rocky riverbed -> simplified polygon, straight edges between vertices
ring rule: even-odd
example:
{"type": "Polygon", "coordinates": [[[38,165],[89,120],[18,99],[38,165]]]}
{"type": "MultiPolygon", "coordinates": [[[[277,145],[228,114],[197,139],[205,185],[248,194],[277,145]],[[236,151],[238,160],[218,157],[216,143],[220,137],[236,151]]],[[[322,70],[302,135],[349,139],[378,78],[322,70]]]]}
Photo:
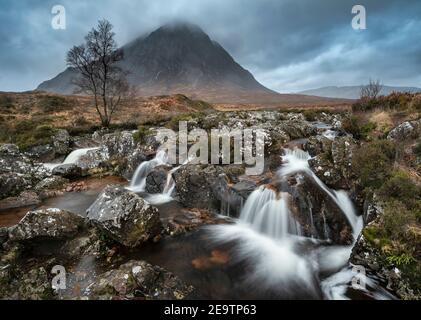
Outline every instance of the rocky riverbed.
{"type": "MultiPolygon", "coordinates": [[[[265,170],[260,176],[246,176],[244,165],[213,165],[185,163],[179,167],[163,164],[152,166],[144,173],[144,190],[129,188],[131,179],[140,165],[155,158],[158,147],[155,137],[156,125],[137,131],[98,131],[90,135],[72,136],[61,129],[50,144],[21,152],[16,145],[6,144],[0,146],[0,297],[6,299],[171,299],[206,298],[306,298],[317,299],[340,298],[419,298],[419,293],[397,261],[385,260],[383,248],[375,247],[376,240],[366,238],[373,225],[382,223],[382,202],[362,187],[361,178],[353,166],[355,156],[362,144],[342,127],[344,114],[319,113],[311,122],[301,113],[286,113],[275,111],[249,111],[188,116],[189,128],[259,128],[265,131],[265,170]],[[366,288],[359,290],[353,287],[351,270],[355,264],[363,266],[369,278],[366,288]],[[55,275],[50,271],[58,264],[66,269],[66,288],[51,288],[55,275]],[[258,228],[248,228],[256,223],[256,217],[245,218],[248,209],[255,216],[267,202],[274,206],[262,213],[258,228]],[[277,234],[260,226],[275,221],[275,228],[289,224],[277,234]],[[300,274],[292,272],[285,266],[292,263],[293,268],[304,268],[300,274]],[[288,207],[286,220],[276,219],[288,207]],[[258,272],[263,272],[272,277],[260,279],[258,272]],[[286,239],[293,239],[293,245],[285,247],[286,239]],[[298,164],[298,169],[290,170],[291,164],[298,164]],[[224,234],[227,241],[221,241],[220,234],[224,234]],[[364,225],[356,226],[360,218],[364,225]],[[257,289],[250,293],[250,285],[257,289]],[[232,230],[236,236],[228,237],[232,230]],[[240,256],[251,250],[246,257],[240,256]]],[[[388,141],[413,139],[420,136],[420,120],[401,125],[389,132],[388,141]]]]}

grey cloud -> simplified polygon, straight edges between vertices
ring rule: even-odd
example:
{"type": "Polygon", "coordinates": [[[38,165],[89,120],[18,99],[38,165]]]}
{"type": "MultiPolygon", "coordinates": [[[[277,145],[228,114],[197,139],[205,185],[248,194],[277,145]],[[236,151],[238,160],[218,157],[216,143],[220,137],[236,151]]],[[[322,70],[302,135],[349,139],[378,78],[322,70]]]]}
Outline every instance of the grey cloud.
{"type": "Polygon", "coordinates": [[[356,32],[351,27],[351,7],[357,3],[353,0],[324,0],[320,1],[266,0],[255,1],[233,0],[172,0],[139,1],[131,0],[112,1],[108,0],[97,1],[67,0],[60,1],[66,7],[67,19],[67,31],[55,31],[50,26],[51,17],[50,9],[58,1],[24,0],[19,1],[3,0],[0,16],[0,90],[26,90],[35,88],[40,82],[54,76],[65,68],[65,53],[72,45],[80,43],[88,30],[101,18],[107,18],[114,24],[118,42],[122,45],[144,33],[172,20],[186,20],[198,24],[213,38],[226,48],[238,62],[251,71],[264,85],[282,92],[288,92],[328,85],[350,85],[365,82],[370,77],[380,78],[387,84],[421,86],[421,41],[419,32],[421,24],[421,1],[399,0],[380,1],[372,0],[358,1],[367,7],[367,30],[356,32]]]}

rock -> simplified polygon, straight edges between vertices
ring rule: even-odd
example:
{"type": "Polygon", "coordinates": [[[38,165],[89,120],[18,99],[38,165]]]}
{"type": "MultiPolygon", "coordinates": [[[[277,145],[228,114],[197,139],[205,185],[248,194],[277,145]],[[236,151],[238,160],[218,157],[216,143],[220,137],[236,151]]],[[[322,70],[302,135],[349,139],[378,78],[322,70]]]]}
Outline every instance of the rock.
{"type": "Polygon", "coordinates": [[[291,211],[296,220],[300,223],[304,235],[310,237],[312,236],[318,239],[331,241],[335,244],[351,244],[353,240],[352,229],[345,215],[335,201],[323,190],[319,186],[314,179],[306,174],[297,174],[288,180],[288,186],[282,183],[277,187],[282,191],[287,192],[292,195],[291,204],[291,211]]]}
{"type": "Polygon", "coordinates": [[[16,242],[24,241],[43,240],[49,239],[54,240],[60,240],[74,237],[84,225],[84,219],[78,215],[67,211],[55,208],[50,208],[48,209],[44,209],[28,212],[20,222],[16,226],[9,228],[9,241],[16,242]]]}
{"type": "Polygon", "coordinates": [[[67,130],[62,129],[58,129],[52,138],[53,140],[53,146],[55,157],[68,154],[70,150],[69,145],[70,147],[70,136],[67,130]]]}
{"type": "Polygon", "coordinates": [[[387,139],[396,141],[400,141],[408,139],[418,138],[421,134],[421,119],[414,121],[406,121],[390,131],[387,137],[387,139]]]}
{"type": "Polygon", "coordinates": [[[18,195],[23,191],[30,188],[39,181],[49,175],[47,171],[42,165],[33,162],[25,155],[19,152],[19,149],[14,145],[7,144],[0,147],[0,199],[18,195]]]}
{"type": "Polygon", "coordinates": [[[0,228],[0,252],[2,249],[2,245],[7,241],[9,237],[8,232],[8,228],[4,227],[0,228]]]}
{"type": "Polygon", "coordinates": [[[18,146],[14,144],[3,144],[1,145],[0,146],[0,154],[19,154],[20,152],[18,146]]]}
{"type": "Polygon", "coordinates": [[[147,160],[147,156],[143,150],[135,150],[133,153],[128,156],[124,168],[122,168],[122,176],[126,178],[127,179],[131,179],[138,166],[143,162],[147,160]]]}
{"type": "Polygon", "coordinates": [[[31,181],[30,177],[25,177],[15,173],[12,172],[0,174],[0,198],[6,198],[11,196],[15,196],[19,195],[21,191],[31,186],[31,181]]]}
{"type": "Polygon", "coordinates": [[[82,175],[82,168],[75,164],[63,164],[56,167],[52,170],[52,174],[55,175],[60,176],[64,178],[73,179],[80,178],[82,175]]]}
{"type": "Polygon", "coordinates": [[[178,170],[173,173],[173,177],[176,183],[176,189],[180,201],[184,206],[192,208],[215,209],[219,209],[222,196],[228,189],[227,177],[220,166],[210,165],[197,165],[189,164],[183,166],[178,170]]]}
{"type": "Polygon", "coordinates": [[[310,138],[305,148],[311,152],[321,152],[311,159],[309,161],[310,166],[317,176],[328,186],[335,189],[351,189],[352,185],[352,168],[351,170],[353,152],[356,147],[355,141],[350,136],[345,136],[341,137],[337,137],[334,141],[329,142],[327,138],[318,138],[316,139],[310,138]]]}
{"type": "Polygon", "coordinates": [[[164,166],[158,166],[153,169],[148,175],[146,179],[146,191],[149,193],[155,194],[162,193],[165,187],[166,186],[168,173],[171,168],[168,166],[162,165],[164,166]]]}
{"type": "Polygon", "coordinates": [[[46,190],[55,190],[62,189],[68,182],[69,184],[69,180],[60,176],[54,175],[50,177],[48,177],[39,182],[35,187],[35,191],[40,192],[46,190]]]}
{"type": "Polygon", "coordinates": [[[50,162],[54,160],[56,156],[55,157],[55,152],[53,146],[47,144],[45,145],[38,145],[30,147],[26,152],[28,156],[37,161],[42,162],[50,162]]]}
{"type": "Polygon", "coordinates": [[[28,300],[46,300],[51,299],[54,295],[50,280],[49,280],[47,271],[42,267],[38,267],[30,270],[26,273],[23,273],[19,280],[18,288],[17,293],[18,294],[17,299],[28,300]]]}
{"type": "Polygon", "coordinates": [[[158,210],[136,194],[128,191],[124,188],[120,186],[109,186],[102,191],[97,199],[87,211],[89,219],[111,238],[128,247],[135,247],[149,240],[159,237],[162,230],[162,224],[160,220],[158,210]]]}
{"type": "Polygon", "coordinates": [[[11,197],[1,200],[0,201],[0,210],[23,207],[27,206],[36,205],[40,204],[41,201],[36,193],[32,191],[23,191],[19,196],[15,197],[11,197]]]}
{"type": "Polygon", "coordinates": [[[254,181],[246,180],[242,180],[234,185],[233,187],[232,185],[232,190],[235,192],[245,200],[246,200],[251,193],[256,189],[257,185],[254,181]]]}
{"type": "Polygon", "coordinates": [[[374,220],[380,215],[382,215],[383,211],[383,208],[381,203],[376,195],[375,193],[374,195],[369,198],[364,199],[363,210],[363,217],[364,225],[368,224],[374,220]]]}
{"type": "Polygon", "coordinates": [[[188,298],[195,289],[191,286],[186,284],[173,274],[165,269],[158,266],[154,266],[144,261],[130,261],[120,266],[118,269],[109,271],[99,276],[97,280],[89,287],[89,299],[102,299],[106,300],[113,299],[130,299],[167,300],[178,300],[188,298]]]}

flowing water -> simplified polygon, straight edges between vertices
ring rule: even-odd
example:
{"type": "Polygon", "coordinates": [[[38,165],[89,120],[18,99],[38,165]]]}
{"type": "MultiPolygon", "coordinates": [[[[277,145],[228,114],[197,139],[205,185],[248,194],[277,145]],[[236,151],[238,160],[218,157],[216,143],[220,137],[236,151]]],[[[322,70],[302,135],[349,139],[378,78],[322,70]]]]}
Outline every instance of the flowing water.
{"type": "MultiPolygon", "coordinates": [[[[161,265],[198,289],[195,298],[222,299],[387,299],[394,298],[378,285],[376,280],[367,278],[366,289],[358,290],[352,288],[351,283],[356,274],[348,263],[352,246],[340,246],[326,245],[326,241],[303,236],[300,224],[295,220],[289,207],[289,194],[285,192],[277,192],[271,188],[260,185],[248,198],[244,204],[238,219],[228,219],[226,224],[203,227],[178,237],[167,237],[156,243],[150,243],[127,253],[123,259],[143,259],[153,264],[161,265]]],[[[354,239],[359,235],[362,225],[361,218],[357,216],[350,199],[344,191],[330,190],[311,170],[308,164],[310,157],[307,153],[299,149],[286,149],[283,158],[283,164],[277,173],[278,178],[284,178],[297,173],[306,174],[314,180],[319,188],[328,195],[341,210],[352,226],[354,239]]],[[[172,174],[180,167],[175,167],[168,172],[165,188],[161,194],[151,195],[145,193],[146,177],[154,167],[167,163],[166,153],[158,153],[154,159],[144,162],[138,167],[128,188],[139,193],[157,206],[164,221],[180,214],[182,207],[171,197],[176,186],[172,174]]],[[[99,186],[85,192],[75,193],[67,193],[62,196],[47,200],[43,205],[49,207],[56,207],[83,214],[107,182],[102,181],[99,186]]],[[[86,272],[94,274],[99,271],[95,261],[87,257],[81,257],[77,267],[87,268],[86,272]]],[[[77,161],[77,153],[72,161],[77,161]]]]}
{"type": "Polygon", "coordinates": [[[49,170],[53,170],[56,167],[63,164],[78,164],[79,160],[90,151],[100,149],[96,147],[94,148],[84,148],[75,150],[70,153],[65,159],[62,163],[46,163],[42,164],[49,170]]]}
{"type": "MultiPolygon", "coordinates": [[[[326,246],[323,241],[302,236],[300,226],[291,215],[288,205],[288,193],[278,193],[267,186],[260,186],[248,198],[241,212],[239,219],[232,224],[212,226],[207,229],[217,245],[230,243],[233,247],[234,255],[236,262],[250,265],[247,282],[255,284],[268,290],[288,296],[301,295],[303,290],[313,298],[346,299],[350,298],[353,289],[350,284],[356,274],[347,263],[353,246],[326,246]]],[[[318,187],[328,195],[340,209],[352,227],[355,241],[362,228],[362,219],[356,215],[353,205],[345,191],[330,190],[311,170],[308,164],[309,154],[299,149],[286,149],[283,157],[283,165],[278,171],[278,177],[283,178],[298,173],[307,174],[317,183],[318,187]]],[[[367,282],[367,288],[358,292],[355,296],[363,296],[367,298],[386,299],[391,297],[388,293],[380,288],[375,281],[371,280],[367,282]]]]}

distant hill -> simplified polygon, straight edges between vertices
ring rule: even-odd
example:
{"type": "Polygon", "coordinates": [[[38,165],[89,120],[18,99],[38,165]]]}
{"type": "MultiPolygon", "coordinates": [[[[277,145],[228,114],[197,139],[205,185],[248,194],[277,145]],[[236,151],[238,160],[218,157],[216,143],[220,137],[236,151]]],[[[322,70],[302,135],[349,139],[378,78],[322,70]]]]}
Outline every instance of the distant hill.
{"type": "MultiPolygon", "coordinates": [[[[277,104],[318,104],[322,103],[333,104],[343,102],[323,98],[292,94],[280,94],[265,87],[256,80],[251,73],[238,64],[232,57],[221,45],[214,41],[198,26],[186,23],[172,23],[161,27],[147,35],[138,38],[122,47],[124,54],[124,59],[120,62],[120,66],[129,72],[128,80],[133,85],[137,87],[140,95],[145,96],[184,94],[194,99],[199,99],[214,103],[254,103],[277,104]]],[[[69,68],[52,79],[39,84],[37,90],[63,94],[74,94],[75,88],[71,80],[78,76],[78,71],[69,68]]]]}
{"type": "MultiPolygon", "coordinates": [[[[362,86],[344,86],[340,87],[334,86],[324,87],[298,92],[298,94],[310,95],[315,96],[332,98],[353,99],[358,99],[360,96],[360,91],[362,86]]],[[[421,92],[421,88],[413,87],[401,87],[387,86],[383,86],[382,90],[380,94],[387,95],[395,91],[406,92],[421,92]]]]}

